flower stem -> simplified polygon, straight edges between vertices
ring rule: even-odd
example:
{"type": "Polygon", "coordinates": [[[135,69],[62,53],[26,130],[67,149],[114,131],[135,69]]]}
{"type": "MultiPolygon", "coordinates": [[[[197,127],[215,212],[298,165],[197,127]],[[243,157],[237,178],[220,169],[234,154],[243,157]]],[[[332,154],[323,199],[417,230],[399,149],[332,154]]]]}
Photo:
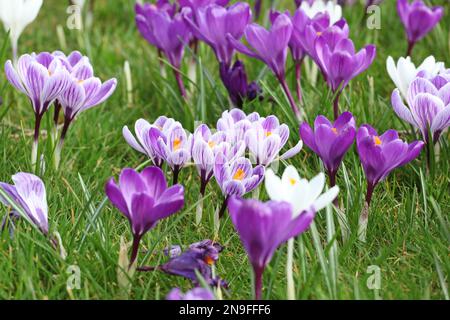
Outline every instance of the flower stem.
{"type": "Polygon", "coordinates": [[[299,60],[301,61],[296,62],[295,66],[296,74],[296,88],[298,100],[300,104],[300,106],[303,102],[303,99],[301,83],[301,68],[303,63],[303,59],[299,60]]]}
{"type": "Polygon", "coordinates": [[[136,260],[138,253],[140,241],[142,236],[140,235],[134,235],[132,247],[132,251],[130,259],[129,269],[131,269],[131,268],[136,260]]]}
{"type": "Polygon", "coordinates": [[[407,58],[408,56],[411,57],[412,52],[415,46],[415,42],[411,41],[408,41],[408,46],[406,56],[407,58]]]}
{"type": "Polygon", "coordinates": [[[227,196],[225,197],[219,212],[219,218],[221,219],[224,215],[227,208],[228,202],[229,197],[227,196]]]}
{"type": "Polygon", "coordinates": [[[254,269],[254,292],[255,300],[262,300],[262,293],[263,277],[263,273],[264,269],[265,268],[261,267],[254,266],[253,271],[254,269]]]}
{"type": "Polygon", "coordinates": [[[368,221],[369,211],[373,193],[374,189],[374,185],[372,183],[368,183],[367,189],[366,198],[363,210],[361,212],[359,220],[358,235],[358,237],[361,242],[365,242],[366,241],[366,237],[368,221]]]}
{"type": "Polygon", "coordinates": [[[174,69],[174,73],[177,83],[181,96],[185,99],[187,99],[187,94],[182,78],[180,71],[178,69],[174,69]]]}
{"type": "Polygon", "coordinates": [[[287,287],[287,294],[288,300],[294,300],[296,299],[295,294],[295,288],[293,272],[293,261],[294,243],[295,239],[291,238],[288,242],[288,251],[286,267],[287,287]]]}
{"type": "Polygon", "coordinates": [[[204,199],[203,201],[206,191],[206,187],[208,183],[208,180],[207,180],[204,172],[202,170],[201,177],[200,196],[199,202],[196,209],[196,223],[198,226],[201,222],[203,213],[204,199]]]}
{"type": "MultiPolygon", "coordinates": [[[[328,171],[328,175],[330,180],[330,186],[331,188],[335,186],[336,186],[336,179],[337,171],[328,171]]],[[[339,202],[338,195],[333,202],[336,208],[337,207],[339,206],[339,202]]]]}
{"type": "Polygon", "coordinates": [[[296,117],[299,121],[300,122],[302,121],[302,117],[299,109],[286,82],[286,80],[282,77],[278,77],[278,79],[287,97],[290,104],[291,108],[294,113],[296,117]]]}
{"type": "Polygon", "coordinates": [[[61,159],[61,153],[65,140],[68,131],[72,120],[66,117],[64,122],[63,129],[62,128],[60,139],[54,153],[54,162],[55,170],[58,170],[60,165],[61,159]]]}
{"type": "Polygon", "coordinates": [[[173,183],[171,184],[176,185],[178,182],[180,170],[180,167],[178,166],[174,166],[173,171],[173,183]]]}
{"type": "Polygon", "coordinates": [[[58,128],[59,116],[61,109],[61,104],[56,100],[54,103],[54,115],[53,117],[54,127],[53,129],[51,139],[52,137],[52,141],[53,147],[56,143],[58,134],[58,128]]]}
{"type": "Polygon", "coordinates": [[[39,139],[40,129],[42,117],[42,114],[37,114],[35,115],[35,119],[34,138],[32,148],[31,163],[33,172],[36,173],[37,171],[37,163],[38,155],[39,139]]]}
{"type": "Polygon", "coordinates": [[[339,116],[339,102],[342,91],[339,91],[336,96],[333,103],[334,117],[334,118],[336,121],[339,116]]]}

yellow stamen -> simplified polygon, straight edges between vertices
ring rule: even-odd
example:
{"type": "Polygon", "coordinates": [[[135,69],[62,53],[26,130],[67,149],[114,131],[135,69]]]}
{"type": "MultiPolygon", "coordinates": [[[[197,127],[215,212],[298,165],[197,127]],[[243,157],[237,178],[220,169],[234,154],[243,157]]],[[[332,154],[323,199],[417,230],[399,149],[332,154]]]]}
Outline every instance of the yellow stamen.
{"type": "Polygon", "coordinates": [[[382,143],[381,139],[377,136],[375,136],[374,139],[375,145],[379,146],[379,145],[383,144],[382,143]]]}
{"type": "Polygon", "coordinates": [[[177,138],[173,141],[173,147],[174,151],[176,151],[180,149],[182,143],[181,139],[177,138]]]}
{"type": "Polygon", "coordinates": [[[204,259],[204,262],[211,266],[213,265],[215,261],[214,260],[212,257],[208,256],[207,255],[204,259]]]}
{"type": "Polygon", "coordinates": [[[210,148],[214,148],[216,145],[217,144],[213,141],[209,141],[208,144],[210,148]]]}
{"type": "Polygon", "coordinates": [[[79,79],[78,84],[82,84],[84,81],[85,80],[80,80],[79,79]]]}
{"type": "Polygon", "coordinates": [[[318,36],[321,36],[322,34],[323,33],[319,31],[315,34],[318,36]]]}
{"type": "Polygon", "coordinates": [[[233,177],[233,181],[234,180],[242,181],[245,177],[245,173],[244,170],[243,170],[239,168],[236,172],[233,177]]]}
{"type": "Polygon", "coordinates": [[[338,133],[337,129],[333,127],[332,129],[331,127],[331,129],[334,134],[338,134],[338,133]]]}
{"type": "Polygon", "coordinates": [[[268,137],[272,135],[272,132],[271,131],[267,131],[265,135],[267,136],[265,137],[268,137]]]}
{"type": "Polygon", "coordinates": [[[294,186],[295,185],[297,181],[295,179],[291,178],[290,177],[289,181],[292,186],[294,186]]]}

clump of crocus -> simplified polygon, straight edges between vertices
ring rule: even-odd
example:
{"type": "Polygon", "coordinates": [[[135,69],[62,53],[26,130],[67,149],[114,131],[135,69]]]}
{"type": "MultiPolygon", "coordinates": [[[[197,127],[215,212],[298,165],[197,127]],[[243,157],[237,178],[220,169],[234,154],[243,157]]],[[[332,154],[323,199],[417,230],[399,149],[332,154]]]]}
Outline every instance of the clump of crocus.
{"type": "Polygon", "coordinates": [[[389,56],[386,63],[388,73],[390,77],[396,86],[399,90],[404,99],[407,99],[407,95],[409,87],[411,83],[417,76],[419,72],[424,71],[431,76],[436,76],[439,72],[443,71],[445,67],[443,62],[436,62],[435,58],[432,56],[427,57],[417,68],[413,62],[412,62],[410,57],[400,57],[396,64],[394,60],[391,56],[389,56]]]}
{"type": "MultiPolygon", "coordinates": [[[[338,196],[339,189],[336,185],[322,194],[325,186],[325,177],[322,172],[310,181],[305,179],[301,179],[296,169],[292,166],[288,166],[280,179],[271,169],[267,170],[265,177],[265,188],[271,200],[276,201],[285,201],[292,205],[293,213],[293,217],[297,217],[303,213],[309,211],[316,213],[330,204],[338,196]]],[[[288,244],[287,274],[288,288],[288,299],[295,300],[295,288],[293,276],[293,263],[294,239],[290,238],[288,244]]]]}
{"type": "Polygon", "coordinates": [[[409,85],[407,96],[407,107],[403,102],[399,89],[395,89],[392,95],[392,105],[397,115],[402,119],[420,130],[423,136],[423,140],[430,144],[436,143],[439,139],[441,134],[450,124],[450,72],[446,73],[442,73],[435,76],[426,72],[419,72],[418,77],[409,85]]]}
{"type": "Polygon", "coordinates": [[[389,130],[379,136],[375,129],[368,125],[364,125],[359,128],[356,139],[359,156],[366,176],[367,182],[366,205],[360,216],[358,233],[361,241],[365,241],[368,221],[369,208],[372,198],[373,192],[378,183],[385,179],[394,169],[404,166],[413,160],[418,157],[424,145],[423,141],[416,141],[410,144],[403,141],[399,138],[397,131],[393,130],[389,130]]]}
{"type": "Polygon", "coordinates": [[[45,185],[39,177],[29,173],[18,173],[12,177],[14,185],[0,182],[0,202],[11,207],[15,217],[21,216],[47,236],[49,231],[48,224],[48,209],[45,185]]]}
{"type": "Polygon", "coordinates": [[[315,153],[320,157],[327,171],[330,181],[331,186],[336,186],[336,175],[339,168],[345,155],[354,142],[356,134],[356,124],[353,115],[349,112],[343,112],[333,124],[325,116],[318,116],[315,121],[313,130],[308,123],[303,123],[300,127],[300,136],[304,143],[306,145],[315,153]]]}
{"type": "Polygon", "coordinates": [[[185,99],[187,95],[181,75],[180,69],[185,47],[189,43],[191,36],[191,32],[189,27],[183,18],[183,16],[191,14],[190,8],[184,8],[182,12],[176,13],[164,8],[159,8],[152,4],[143,4],[145,5],[136,4],[135,8],[136,16],[136,24],[141,35],[152,45],[165,55],[173,68],[181,96],[185,99]]]}
{"type": "Polygon", "coordinates": [[[181,170],[191,159],[192,143],[192,139],[193,137],[191,133],[187,132],[179,122],[174,122],[168,129],[166,132],[152,126],[149,130],[150,141],[154,149],[155,154],[161,159],[163,159],[170,167],[173,173],[173,185],[178,183],[179,174],[181,170]]]}
{"type": "Polygon", "coordinates": [[[259,301],[262,297],[263,274],[266,267],[271,260],[278,247],[290,239],[297,236],[301,233],[308,229],[315,215],[315,211],[306,211],[297,216],[294,215],[292,205],[286,202],[282,202],[270,201],[265,203],[255,200],[245,200],[232,196],[229,201],[229,209],[231,220],[240,237],[242,243],[246,251],[253,269],[254,277],[254,288],[255,298],[259,301]]]}
{"type": "Polygon", "coordinates": [[[35,20],[43,3],[43,0],[17,0],[13,1],[9,0],[0,0],[0,19],[3,23],[6,31],[9,32],[9,37],[10,37],[13,55],[13,60],[17,62],[18,52],[18,41],[21,34],[28,25],[35,20]]]}
{"type": "Polygon", "coordinates": [[[335,38],[322,34],[317,40],[315,44],[316,58],[320,68],[326,77],[327,82],[335,97],[333,105],[335,121],[339,115],[339,99],[343,91],[351,80],[369,68],[375,58],[376,52],[376,47],[370,44],[356,53],[353,41],[347,38],[343,38],[336,42],[335,38]]]}
{"type": "Polygon", "coordinates": [[[36,172],[37,164],[39,139],[41,122],[44,114],[55,100],[68,88],[71,82],[71,77],[69,73],[62,63],[60,59],[47,52],[36,54],[26,54],[20,57],[16,66],[9,60],[6,62],[5,69],[6,76],[9,82],[17,89],[28,96],[33,108],[35,115],[35,125],[31,161],[34,173],[36,172]]]}
{"type": "Polygon", "coordinates": [[[253,167],[249,159],[244,157],[240,157],[231,161],[228,160],[223,153],[219,153],[215,158],[214,173],[215,178],[223,194],[224,198],[223,204],[219,212],[219,217],[222,218],[228,205],[228,201],[231,196],[238,196],[240,197],[252,191],[260,185],[264,177],[265,170],[264,166],[260,165],[253,167]]]}
{"type": "Polygon", "coordinates": [[[252,49],[250,49],[230,35],[228,35],[228,39],[237,51],[249,56],[260,60],[265,63],[274,74],[280,83],[288,99],[293,112],[298,119],[301,119],[301,113],[295,101],[287,84],[285,68],[288,51],[293,28],[290,18],[284,14],[279,14],[273,22],[271,29],[267,30],[258,24],[253,23],[248,25],[245,30],[245,37],[252,49]]]}
{"type": "Polygon", "coordinates": [[[144,119],[140,119],[136,121],[134,130],[136,136],[135,138],[127,126],[122,129],[123,136],[127,143],[134,149],[139,152],[148,156],[154,165],[161,168],[165,160],[156,153],[155,148],[151,141],[150,136],[150,129],[154,128],[160,131],[164,134],[166,134],[175,122],[175,120],[164,116],[159,116],[153,124],[151,124],[144,119]]]}
{"type": "Polygon", "coordinates": [[[417,42],[426,36],[437,24],[441,19],[444,13],[443,7],[438,6],[430,8],[421,0],[415,0],[411,3],[407,0],[397,0],[397,11],[402,23],[404,26],[408,42],[408,47],[406,56],[411,56],[412,51],[417,42]]]}
{"type": "Polygon", "coordinates": [[[215,296],[214,295],[211,291],[211,290],[203,288],[195,288],[185,293],[181,293],[183,292],[178,288],[173,288],[169,293],[166,298],[166,300],[178,301],[181,300],[187,300],[191,301],[196,300],[216,300],[215,296]]]}
{"type": "Polygon", "coordinates": [[[212,286],[216,286],[227,287],[226,282],[217,277],[213,277],[212,268],[219,258],[219,254],[223,251],[223,247],[218,243],[208,240],[203,240],[203,241],[191,244],[187,250],[183,252],[180,250],[173,250],[169,251],[171,254],[169,261],[161,265],[154,267],[142,267],[137,269],[140,271],[160,271],[170,275],[179,276],[189,279],[196,285],[200,285],[200,278],[198,280],[197,271],[207,283],[212,286]]]}
{"type": "Polygon", "coordinates": [[[139,173],[132,169],[125,169],[121,172],[118,186],[112,177],[108,182],[105,187],[106,194],[113,205],[128,219],[133,236],[133,243],[130,261],[130,268],[136,260],[138,254],[140,239],[150,230],[156,226],[159,221],[181,210],[184,205],[184,188],[180,185],[175,185],[169,188],[163,173],[159,167],[148,167],[139,173]]]}
{"type": "MultiPolygon", "coordinates": [[[[64,113],[64,122],[59,141],[56,147],[54,155],[55,163],[55,169],[59,168],[62,148],[69,129],[73,122],[82,112],[95,107],[106,101],[115,91],[117,84],[117,80],[113,78],[103,83],[99,78],[94,75],[93,68],[88,57],[82,55],[78,52],[74,52],[66,58],[63,54],[59,53],[53,55],[62,60],[64,66],[70,73],[70,79],[67,86],[60,94],[57,99],[58,104],[62,109],[64,113]]],[[[54,110],[58,112],[56,105],[54,110]]],[[[55,121],[57,116],[55,112],[55,121]]]]}

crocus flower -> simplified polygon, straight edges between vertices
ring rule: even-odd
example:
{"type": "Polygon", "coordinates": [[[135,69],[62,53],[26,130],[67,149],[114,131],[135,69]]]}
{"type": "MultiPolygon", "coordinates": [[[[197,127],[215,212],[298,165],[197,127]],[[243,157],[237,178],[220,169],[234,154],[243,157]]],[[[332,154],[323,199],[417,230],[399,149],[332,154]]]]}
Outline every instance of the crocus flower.
{"type": "Polygon", "coordinates": [[[292,109],[297,118],[301,118],[300,110],[298,108],[286,82],[285,75],[285,68],[289,42],[291,38],[293,27],[290,18],[284,14],[280,14],[274,21],[270,30],[268,30],[257,24],[253,23],[248,25],[245,30],[245,37],[253,51],[230,35],[227,37],[236,50],[244,54],[262,61],[268,66],[277,78],[286,94],[290,103],[292,109]]]}
{"type": "Polygon", "coordinates": [[[408,47],[406,56],[411,56],[412,51],[416,43],[427,35],[437,24],[441,19],[444,13],[443,7],[438,6],[430,8],[421,0],[415,0],[411,3],[407,0],[397,0],[397,11],[406,32],[408,43],[408,47]]]}
{"type": "Polygon", "coordinates": [[[190,26],[196,38],[206,43],[213,49],[220,64],[227,68],[230,68],[234,52],[234,47],[228,42],[227,37],[228,34],[238,41],[243,35],[245,29],[251,19],[251,11],[248,3],[238,2],[227,8],[217,5],[210,5],[196,10],[194,14],[196,17],[195,22],[188,15],[184,18],[190,26]]]}
{"type": "Polygon", "coordinates": [[[177,184],[180,170],[188,163],[191,158],[192,142],[193,135],[185,131],[180,122],[176,122],[165,132],[153,127],[149,129],[150,141],[157,156],[165,161],[169,165],[173,172],[173,184],[177,184]]]}
{"type": "MultiPolygon", "coordinates": [[[[280,124],[278,118],[272,115],[266,118],[260,118],[259,121],[253,122],[251,128],[248,129],[244,137],[246,144],[250,152],[250,157],[256,164],[266,166],[270,165],[273,161],[278,160],[277,158],[280,152],[287,142],[289,137],[289,127],[285,124],[280,124]]],[[[300,152],[302,148],[302,142],[300,142],[295,146],[280,157],[280,160],[285,160],[294,156],[300,152]]]]}
{"type": "Polygon", "coordinates": [[[140,241],[144,234],[156,226],[159,221],[181,210],[184,205],[184,190],[182,185],[175,185],[168,189],[167,184],[163,171],[156,167],[148,167],[139,173],[132,169],[125,169],[121,172],[118,186],[112,177],[108,182],[105,187],[106,194],[111,202],[129,221],[133,237],[133,244],[130,262],[130,268],[136,260],[140,241]]]}
{"type": "Polygon", "coordinates": [[[12,47],[14,61],[17,61],[18,47],[18,41],[21,34],[28,25],[35,20],[39,12],[43,2],[43,0],[17,0],[13,1],[9,0],[0,0],[0,19],[3,23],[6,31],[9,31],[9,35],[12,47]]]}
{"type": "Polygon", "coordinates": [[[183,16],[190,14],[190,9],[186,8],[181,12],[176,14],[172,17],[168,11],[163,9],[158,9],[156,5],[149,4],[141,5],[137,3],[135,7],[136,17],[136,24],[141,35],[152,45],[165,54],[173,68],[179,89],[182,96],[186,98],[186,91],[181,76],[180,69],[185,47],[189,42],[191,35],[190,29],[183,18],[183,16]]]}
{"type": "Polygon", "coordinates": [[[349,112],[343,112],[333,124],[324,116],[318,116],[315,121],[314,126],[314,130],[310,127],[308,123],[303,123],[300,127],[300,136],[304,143],[315,153],[320,157],[327,171],[330,178],[330,183],[333,187],[336,183],[336,174],[345,155],[353,143],[356,135],[356,124],[353,115],[349,112]]]}
{"type": "MultiPolygon", "coordinates": [[[[321,173],[311,180],[301,179],[296,169],[292,166],[288,166],[285,170],[281,179],[270,169],[267,170],[265,176],[265,188],[271,200],[276,201],[284,201],[288,203],[292,206],[293,217],[296,217],[305,212],[317,212],[329,205],[337,196],[339,189],[336,185],[326,192],[322,194],[325,184],[325,175],[321,173]]],[[[288,246],[287,272],[288,292],[288,299],[295,300],[295,288],[293,276],[293,261],[294,239],[289,239],[288,246]]]]}
{"type": "Polygon", "coordinates": [[[171,290],[169,294],[167,295],[166,300],[170,300],[174,301],[181,300],[190,300],[188,301],[197,300],[215,300],[215,296],[214,295],[210,290],[203,288],[195,288],[185,293],[181,293],[183,292],[178,288],[173,288],[175,289],[171,290]]]}
{"type": "Polygon", "coordinates": [[[438,75],[430,78],[420,76],[415,79],[408,88],[407,101],[408,106],[405,105],[400,95],[400,91],[397,88],[392,95],[392,103],[394,110],[399,117],[420,130],[423,136],[423,140],[429,143],[437,142],[441,134],[450,124],[450,74],[446,77],[442,75],[438,75]],[[432,141],[430,141],[428,134],[430,130],[432,141]]]}
{"type": "Polygon", "coordinates": [[[0,193],[0,202],[8,206],[12,206],[14,214],[22,216],[30,222],[41,231],[44,235],[48,235],[48,209],[45,185],[39,177],[29,173],[19,173],[11,177],[15,185],[12,185],[0,182],[0,191],[3,191],[7,197],[0,193]]]}
{"type": "Polygon", "coordinates": [[[264,177],[264,173],[265,171],[264,166],[260,165],[253,167],[249,159],[242,157],[237,158],[229,162],[223,153],[218,153],[215,159],[214,172],[215,178],[225,198],[222,206],[219,212],[219,217],[223,216],[227,207],[229,198],[234,195],[240,197],[250,192],[260,185],[264,177]]]}
{"type": "Polygon", "coordinates": [[[218,5],[224,7],[228,4],[230,0],[178,0],[180,7],[187,7],[191,8],[193,12],[199,11],[198,10],[198,9],[206,7],[209,5],[213,4],[218,5]]]}
{"type": "Polygon", "coordinates": [[[229,202],[229,208],[231,220],[240,237],[242,243],[247,253],[254,272],[255,298],[259,301],[262,297],[262,286],[263,274],[266,267],[271,260],[277,248],[285,242],[294,237],[307,230],[312,222],[315,215],[314,211],[307,211],[297,216],[293,215],[292,207],[289,203],[272,201],[265,203],[255,200],[245,200],[232,196],[229,202]]]}
{"type": "Polygon", "coordinates": [[[389,56],[386,63],[388,73],[390,77],[396,86],[399,90],[404,99],[407,99],[407,95],[409,87],[411,83],[416,77],[418,73],[422,71],[426,71],[430,76],[435,76],[441,71],[445,69],[443,62],[437,62],[433,56],[428,57],[416,68],[415,64],[412,62],[410,57],[405,57],[407,58],[400,57],[396,64],[393,58],[389,56]]]}
{"type": "Polygon", "coordinates": [[[347,38],[340,39],[336,44],[334,39],[331,39],[322,35],[317,40],[315,45],[318,65],[319,64],[322,71],[326,76],[327,82],[335,96],[334,105],[334,116],[336,120],[339,115],[339,99],[342,92],[352,79],[369,68],[375,57],[377,48],[373,45],[369,45],[355,53],[355,48],[353,42],[347,38]]]}
{"type": "Polygon", "coordinates": [[[5,73],[8,80],[16,89],[27,95],[31,102],[35,115],[35,123],[34,138],[31,161],[34,171],[36,170],[39,137],[41,121],[44,114],[56,98],[69,86],[70,80],[70,74],[62,64],[61,61],[49,53],[43,51],[43,53],[30,55],[26,54],[20,57],[16,67],[9,59],[5,65],[5,73]]]}
{"type": "Polygon", "coordinates": [[[175,122],[175,120],[164,116],[160,116],[153,124],[148,123],[145,119],[139,119],[135,124],[135,131],[136,139],[126,125],[122,131],[124,137],[126,141],[131,147],[137,151],[146,155],[150,158],[155,166],[162,167],[164,160],[156,154],[155,148],[151,141],[150,136],[150,129],[153,128],[160,131],[165,135],[171,127],[175,122]]]}
{"type": "Polygon", "coordinates": [[[240,60],[236,60],[236,61],[231,68],[227,68],[223,63],[220,68],[220,72],[222,81],[228,92],[231,100],[235,107],[242,109],[244,101],[252,101],[258,98],[261,93],[261,89],[257,83],[255,82],[248,83],[247,76],[244,64],[240,60]]]}
{"type": "Polygon", "coordinates": [[[55,151],[55,167],[59,167],[61,151],[69,128],[75,119],[80,113],[97,106],[107,100],[115,91],[117,84],[117,80],[113,78],[102,83],[100,79],[94,76],[93,68],[87,57],[82,57],[70,70],[71,77],[67,86],[58,97],[58,102],[64,112],[64,125],[61,133],[60,140],[55,151]]]}
{"type": "Polygon", "coordinates": [[[237,108],[235,108],[229,111],[227,110],[223,112],[221,118],[218,119],[216,126],[217,130],[225,132],[227,136],[227,140],[232,143],[236,144],[244,140],[245,133],[250,129],[252,122],[259,120],[260,116],[256,112],[251,114],[247,116],[243,111],[237,108]]]}
{"type": "Polygon", "coordinates": [[[142,267],[137,269],[140,271],[153,271],[157,270],[171,275],[184,277],[192,281],[196,285],[200,284],[196,272],[199,272],[205,281],[211,286],[222,285],[227,286],[224,281],[217,277],[214,278],[212,274],[212,266],[216,263],[219,258],[219,254],[223,251],[223,247],[221,245],[210,240],[203,240],[203,241],[191,244],[187,250],[175,256],[171,257],[169,261],[161,265],[154,267],[142,267]]]}
{"type": "Polygon", "coordinates": [[[332,1],[317,0],[315,1],[302,1],[300,7],[305,13],[309,18],[313,18],[319,14],[327,13],[329,15],[331,24],[333,24],[338,21],[342,18],[342,10],[341,6],[332,1]]]}

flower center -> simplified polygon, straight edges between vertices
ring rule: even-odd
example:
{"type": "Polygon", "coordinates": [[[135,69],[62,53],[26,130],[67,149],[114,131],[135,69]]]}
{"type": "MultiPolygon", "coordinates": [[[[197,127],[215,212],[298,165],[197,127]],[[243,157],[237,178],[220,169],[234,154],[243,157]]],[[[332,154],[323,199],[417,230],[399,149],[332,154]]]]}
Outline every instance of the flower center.
{"type": "Polygon", "coordinates": [[[292,186],[294,186],[296,183],[297,182],[296,179],[290,178],[289,181],[292,186]]]}
{"type": "Polygon", "coordinates": [[[217,144],[213,141],[209,141],[208,144],[210,148],[214,148],[216,145],[217,144]]]}
{"type": "Polygon", "coordinates": [[[245,178],[245,174],[244,169],[243,171],[240,167],[236,172],[233,177],[233,180],[241,181],[245,178]]]}
{"type": "Polygon", "coordinates": [[[272,132],[271,131],[267,131],[265,134],[267,138],[268,137],[272,135],[272,132]]]}
{"type": "Polygon", "coordinates": [[[337,129],[334,127],[330,129],[332,130],[332,132],[337,135],[338,133],[337,129]]]}
{"type": "Polygon", "coordinates": [[[379,146],[380,144],[381,146],[382,142],[381,140],[378,136],[374,136],[374,141],[375,145],[379,146]]]}
{"type": "Polygon", "coordinates": [[[322,34],[321,30],[320,32],[319,30],[316,34],[317,36],[321,36],[322,34]]]}
{"type": "Polygon", "coordinates": [[[212,257],[208,256],[207,255],[204,259],[204,262],[211,266],[213,265],[215,261],[214,260],[212,257]]]}
{"type": "Polygon", "coordinates": [[[181,147],[182,142],[181,139],[177,138],[173,141],[173,147],[174,151],[176,151],[180,149],[181,147]]]}

